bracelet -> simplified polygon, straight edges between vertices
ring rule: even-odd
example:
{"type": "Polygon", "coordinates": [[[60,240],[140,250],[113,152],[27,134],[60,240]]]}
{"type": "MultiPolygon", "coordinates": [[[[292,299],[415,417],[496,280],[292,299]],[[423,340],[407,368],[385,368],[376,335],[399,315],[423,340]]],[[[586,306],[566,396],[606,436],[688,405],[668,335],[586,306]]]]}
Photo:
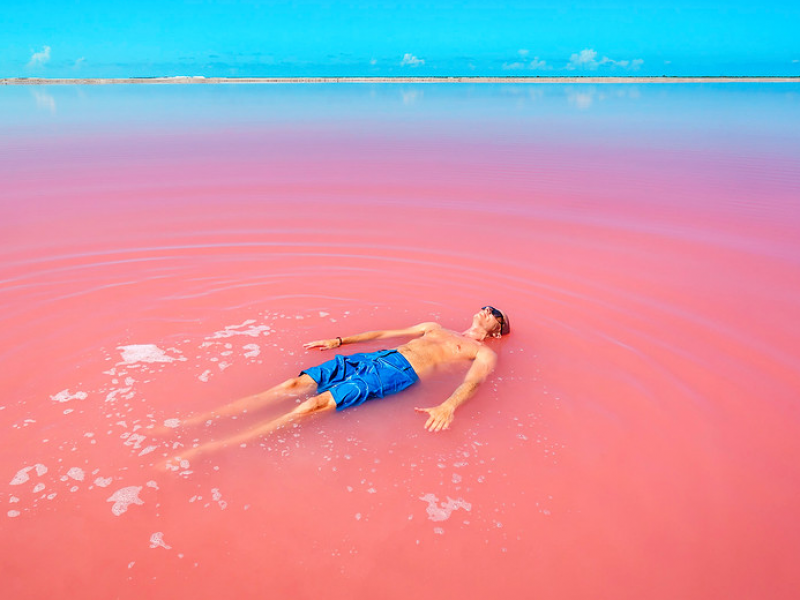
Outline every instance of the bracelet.
{"type": "Polygon", "coordinates": [[[342,338],[337,336],[338,344],[337,348],[343,345],[343,341],[342,338]]]}

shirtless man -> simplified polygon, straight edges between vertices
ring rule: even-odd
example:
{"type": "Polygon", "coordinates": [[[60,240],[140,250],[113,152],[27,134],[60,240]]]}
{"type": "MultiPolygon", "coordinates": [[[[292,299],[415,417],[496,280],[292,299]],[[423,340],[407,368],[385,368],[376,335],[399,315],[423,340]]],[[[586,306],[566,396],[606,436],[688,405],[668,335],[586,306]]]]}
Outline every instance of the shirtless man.
{"type": "Polygon", "coordinates": [[[487,305],[473,316],[471,326],[462,333],[447,330],[435,322],[422,323],[405,329],[371,331],[351,336],[309,342],[304,345],[306,349],[329,350],[364,341],[400,337],[414,338],[395,349],[347,356],[340,355],[318,366],[304,370],[298,377],[292,378],[268,390],[236,401],[210,413],[199,414],[184,421],[183,425],[199,424],[215,417],[231,416],[260,409],[279,400],[314,394],[291,411],[271,421],[257,424],[226,439],[210,442],[184,453],[183,459],[233,445],[238,445],[267,434],[311,415],[357,406],[365,401],[401,391],[445,365],[471,362],[464,380],[446,400],[437,406],[414,409],[429,416],[424,426],[428,431],[437,432],[448,428],[453,420],[455,410],[472,396],[494,368],[498,355],[482,342],[488,337],[498,338],[510,332],[509,318],[504,312],[487,305]]]}

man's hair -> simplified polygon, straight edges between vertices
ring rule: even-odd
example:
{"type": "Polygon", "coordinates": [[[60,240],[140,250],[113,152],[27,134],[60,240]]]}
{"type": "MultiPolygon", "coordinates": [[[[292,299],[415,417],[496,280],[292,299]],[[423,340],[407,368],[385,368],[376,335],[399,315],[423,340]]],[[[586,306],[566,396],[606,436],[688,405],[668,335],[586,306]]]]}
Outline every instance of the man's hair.
{"type": "Polygon", "coordinates": [[[507,313],[501,309],[496,309],[502,314],[503,319],[500,332],[501,336],[506,335],[510,333],[510,322],[507,313]]]}
{"type": "Polygon", "coordinates": [[[510,331],[510,324],[509,319],[507,313],[502,310],[490,305],[482,307],[485,309],[490,309],[495,317],[500,323],[500,328],[499,335],[507,335],[510,331]],[[501,316],[498,319],[498,313],[501,316]]]}

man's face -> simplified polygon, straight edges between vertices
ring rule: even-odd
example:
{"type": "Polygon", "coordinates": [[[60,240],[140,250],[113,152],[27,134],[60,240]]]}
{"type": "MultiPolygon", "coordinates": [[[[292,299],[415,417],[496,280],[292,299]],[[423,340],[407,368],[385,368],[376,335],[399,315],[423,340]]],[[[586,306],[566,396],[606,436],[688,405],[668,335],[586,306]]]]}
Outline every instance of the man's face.
{"type": "Polygon", "coordinates": [[[481,326],[488,332],[492,334],[499,331],[501,327],[501,323],[492,313],[491,307],[487,306],[474,315],[474,321],[481,326]]]}

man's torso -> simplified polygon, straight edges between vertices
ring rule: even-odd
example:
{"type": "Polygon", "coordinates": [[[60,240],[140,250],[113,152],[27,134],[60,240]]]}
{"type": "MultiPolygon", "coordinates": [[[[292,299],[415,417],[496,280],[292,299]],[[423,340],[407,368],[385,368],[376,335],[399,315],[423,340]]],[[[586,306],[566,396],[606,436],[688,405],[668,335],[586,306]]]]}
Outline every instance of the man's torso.
{"type": "Polygon", "coordinates": [[[446,329],[434,329],[427,332],[420,338],[414,339],[396,348],[409,362],[418,376],[422,378],[438,367],[460,363],[474,360],[479,350],[485,347],[482,343],[446,329]]]}

